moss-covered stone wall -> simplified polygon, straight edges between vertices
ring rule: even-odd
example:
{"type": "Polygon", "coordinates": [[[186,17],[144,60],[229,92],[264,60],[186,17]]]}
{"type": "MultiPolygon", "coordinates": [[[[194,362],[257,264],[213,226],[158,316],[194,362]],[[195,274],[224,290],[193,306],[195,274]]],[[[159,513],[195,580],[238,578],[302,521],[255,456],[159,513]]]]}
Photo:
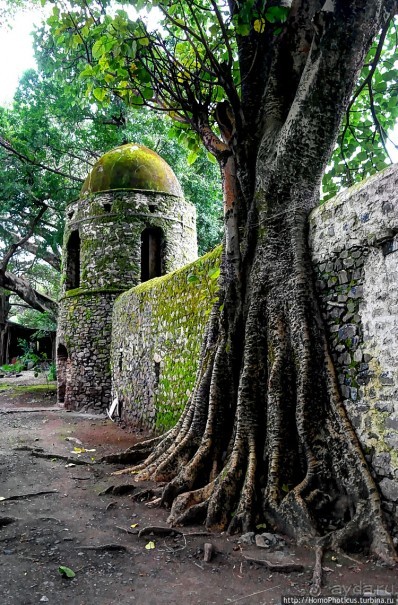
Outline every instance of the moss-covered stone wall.
{"type": "Polygon", "coordinates": [[[141,278],[141,234],[147,228],[160,229],[162,234],[160,242],[160,269],[162,274],[170,272],[197,258],[196,223],[196,209],[181,197],[161,192],[151,191],[119,190],[89,194],[68,206],[64,243],[62,287],[58,325],[58,345],[65,346],[68,354],[67,360],[61,355],[58,362],[58,371],[60,378],[59,400],[69,409],[105,411],[110,401],[110,354],[112,307],[116,295],[139,283],[141,278]],[[78,273],[79,277],[78,283],[71,284],[78,273]]]}
{"type": "Polygon", "coordinates": [[[217,279],[221,248],[217,248],[197,261],[171,274],[145,283],[121,295],[116,301],[113,316],[113,332],[111,356],[113,379],[112,399],[117,399],[123,419],[130,424],[162,432],[175,424],[191,392],[195,377],[205,326],[213,303],[217,297],[217,279]]]}

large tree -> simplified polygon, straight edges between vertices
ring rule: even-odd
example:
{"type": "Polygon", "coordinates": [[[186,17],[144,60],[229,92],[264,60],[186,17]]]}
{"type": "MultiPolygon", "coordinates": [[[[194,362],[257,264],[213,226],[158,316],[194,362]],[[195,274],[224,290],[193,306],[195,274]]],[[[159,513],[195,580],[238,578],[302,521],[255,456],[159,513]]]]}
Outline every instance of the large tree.
{"type": "MultiPolygon", "coordinates": [[[[192,148],[199,139],[219,164],[223,180],[225,228],[219,301],[213,310],[204,340],[195,389],[180,420],[167,434],[133,448],[128,454],[143,478],[166,482],[160,502],[171,508],[170,519],[174,524],[201,519],[209,526],[232,531],[248,530],[263,520],[303,541],[338,548],[358,539],[367,541],[371,552],[392,563],[397,556],[382,517],[379,494],[343,405],[315,292],[307,240],[307,214],[318,204],[321,181],[364,63],[373,74],[377,64],[372,41],[385,34],[397,7],[395,0],[196,0],[156,0],[162,16],[157,32],[105,0],[77,2],[57,5],[41,40],[58,61],[67,61],[73,50],[75,61],[69,67],[87,81],[88,90],[100,103],[116,95],[131,104],[147,104],[169,113],[191,139],[192,148]],[[332,497],[347,505],[337,529],[332,530],[324,519],[332,497]]],[[[140,10],[149,2],[131,2],[140,10]]],[[[378,129],[373,138],[373,147],[377,147],[378,129]]]]}

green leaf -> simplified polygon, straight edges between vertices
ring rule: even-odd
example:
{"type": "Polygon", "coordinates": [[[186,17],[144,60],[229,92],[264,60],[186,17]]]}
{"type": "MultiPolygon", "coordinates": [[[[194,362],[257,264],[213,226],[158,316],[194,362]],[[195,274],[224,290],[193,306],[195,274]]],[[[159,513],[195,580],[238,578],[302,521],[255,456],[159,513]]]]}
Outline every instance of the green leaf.
{"type": "Polygon", "coordinates": [[[268,9],[265,15],[265,18],[271,23],[285,22],[290,9],[288,8],[290,7],[282,7],[275,6],[268,8],[268,9]]]}
{"type": "Polygon", "coordinates": [[[104,50],[103,42],[103,38],[102,37],[94,43],[92,50],[92,54],[94,59],[99,59],[102,54],[103,54],[104,50]]]}
{"type": "Polygon", "coordinates": [[[146,100],[150,100],[153,98],[154,94],[153,89],[148,87],[143,90],[143,96],[146,100]]]}
{"type": "Polygon", "coordinates": [[[82,78],[84,77],[91,76],[93,72],[93,69],[90,63],[80,72],[80,77],[82,78]]]}
{"type": "Polygon", "coordinates": [[[199,277],[195,274],[189,274],[187,278],[187,283],[194,284],[194,283],[198,283],[200,281],[199,277]]]}
{"type": "Polygon", "coordinates": [[[220,276],[220,267],[212,267],[208,272],[208,274],[207,274],[210,279],[215,280],[220,276]]]}
{"type": "Polygon", "coordinates": [[[263,33],[265,29],[265,22],[264,18],[260,18],[262,19],[256,19],[253,24],[253,26],[254,30],[258,33],[263,33]]]}
{"type": "Polygon", "coordinates": [[[235,28],[238,35],[245,36],[249,35],[250,31],[250,25],[246,23],[236,24],[235,28]]]}
{"type": "Polygon", "coordinates": [[[64,577],[70,578],[74,578],[76,574],[75,573],[73,570],[68,567],[64,566],[59,566],[58,568],[58,572],[64,577]]]}
{"type": "Polygon", "coordinates": [[[105,89],[101,88],[96,88],[93,90],[93,94],[96,99],[101,102],[105,99],[107,92],[105,89]]]}
{"type": "Polygon", "coordinates": [[[188,154],[187,161],[188,165],[190,165],[194,164],[197,159],[199,154],[197,150],[193,150],[188,154]]]}

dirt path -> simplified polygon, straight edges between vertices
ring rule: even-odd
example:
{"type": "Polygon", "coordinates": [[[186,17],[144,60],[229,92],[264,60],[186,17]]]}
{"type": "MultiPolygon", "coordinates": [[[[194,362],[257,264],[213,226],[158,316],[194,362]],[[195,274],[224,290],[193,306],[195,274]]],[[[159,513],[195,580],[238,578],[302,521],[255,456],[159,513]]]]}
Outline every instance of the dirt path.
{"type": "MultiPolygon", "coordinates": [[[[119,467],[95,463],[104,453],[123,449],[142,436],[127,433],[107,419],[65,412],[56,406],[54,392],[50,389],[6,387],[3,378],[0,384],[0,499],[0,535],[0,605],[31,605],[41,603],[61,605],[233,605],[255,605],[281,603],[281,595],[309,595],[314,553],[308,550],[293,548],[288,542],[269,549],[239,543],[238,538],[217,534],[206,536],[138,536],[135,532],[147,526],[166,526],[167,511],[133,501],[130,496],[100,495],[109,485],[125,483],[127,479],[110,477],[110,472],[119,467]],[[304,566],[303,570],[289,573],[276,573],[259,564],[248,561],[246,557],[304,566]],[[204,542],[213,543],[215,554],[210,563],[203,562],[204,542]],[[77,574],[71,579],[63,578],[57,569],[66,565],[77,574]],[[52,455],[69,457],[92,464],[71,464],[52,455]],[[96,450],[79,454],[73,452],[75,447],[96,450]],[[48,459],[32,455],[32,450],[40,454],[52,454],[48,459]],[[50,492],[28,497],[36,492],[50,492]],[[152,541],[155,548],[145,548],[152,541]],[[22,495],[26,496],[18,499],[6,499],[22,495]]],[[[324,563],[326,582],[321,594],[340,596],[370,592],[379,595],[398,592],[397,573],[370,562],[355,562],[330,554],[324,563]]],[[[186,535],[203,528],[183,528],[186,535]]]]}

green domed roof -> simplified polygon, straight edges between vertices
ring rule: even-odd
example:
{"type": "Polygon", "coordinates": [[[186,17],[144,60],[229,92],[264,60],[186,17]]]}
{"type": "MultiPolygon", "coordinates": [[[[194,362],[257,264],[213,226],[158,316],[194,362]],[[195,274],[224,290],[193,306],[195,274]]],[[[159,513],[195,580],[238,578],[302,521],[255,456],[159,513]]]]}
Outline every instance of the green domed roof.
{"type": "Polygon", "coordinates": [[[104,154],[96,163],[84,182],[81,192],[82,197],[96,192],[125,189],[142,190],[161,192],[183,197],[180,185],[174,173],[168,164],[155,152],[143,146],[135,144],[127,144],[116,148],[104,154]]]}

